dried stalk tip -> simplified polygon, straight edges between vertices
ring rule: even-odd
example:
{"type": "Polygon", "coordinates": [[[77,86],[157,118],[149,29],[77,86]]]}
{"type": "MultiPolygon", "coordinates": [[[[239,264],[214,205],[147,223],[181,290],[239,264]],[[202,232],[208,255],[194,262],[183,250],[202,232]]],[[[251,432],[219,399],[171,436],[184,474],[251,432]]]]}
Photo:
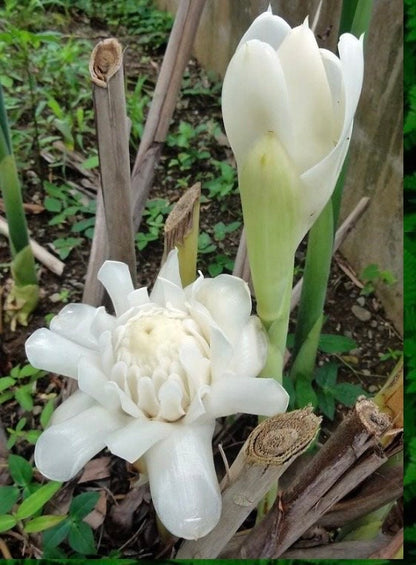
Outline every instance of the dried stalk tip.
{"type": "Polygon", "coordinates": [[[98,43],[94,48],[91,54],[89,65],[89,67],[91,78],[94,84],[103,88],[107,88],[107,85],[110,79],[119,69],[122,63],[122,46],[115,38],[108,38],[98,43]]]}
{"type": "Polygon", "coordinates": [[[379,438],[391,427],[391,419],[387,414],[380,412],[374,402],[363,397],[360,397],[357,401],[355,408],[356,412],[364,426],[371,435],[379,438]]]}
{"type": "Polygon", "coordinates": [[[194,209],[199,201],[201,192],[201,184],[198,182],[187,190],[176,203],[166,220],[164,229],[165,235],[165,256],[177,245],[183,244],[184,238],[191,232],[193,225],[194,209]]]}
{"type": "Polygon", "coordinates": [[[310,444],[317,435],[322,418],[313,414],[312,407],[308,407],[288,413],[276,415],[263,422],[255,428],[248,438],[246,445],[247,460],[253,463],[265,465],[282,465],[288,461],[295,455],[297,456],[308,448],[310,444]]]}

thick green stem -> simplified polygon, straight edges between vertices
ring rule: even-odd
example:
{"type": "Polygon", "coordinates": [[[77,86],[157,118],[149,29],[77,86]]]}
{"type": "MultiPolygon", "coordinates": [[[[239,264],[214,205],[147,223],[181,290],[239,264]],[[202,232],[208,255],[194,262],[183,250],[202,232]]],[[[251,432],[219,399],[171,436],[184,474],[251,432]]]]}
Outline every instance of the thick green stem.
{"type": "MultiPolygon", "coordinates": [[[[322,313],[325,300],[333,248],[333,219],[332,202],[329,201],[310,231],[309,235],[303,279],[303,283],[298,315],[293,354],[295,359],[303,345],[322,313]]],[[[313,369],[315,358],[311,362],[311,369],[313,369]]]]}

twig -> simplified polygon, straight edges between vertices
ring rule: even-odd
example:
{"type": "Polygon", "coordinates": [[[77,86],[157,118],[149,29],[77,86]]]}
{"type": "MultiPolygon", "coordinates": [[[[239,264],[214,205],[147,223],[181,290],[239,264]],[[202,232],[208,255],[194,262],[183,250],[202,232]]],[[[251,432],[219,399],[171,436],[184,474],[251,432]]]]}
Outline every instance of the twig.
{"type": "Polygon", "coordinates": [[[180,88],[183,72],[189,59],[200,17],[205,4],[205,0],[181,0],[177,10],[174,25],[172,29],[156,86],[154,95],[133,169],[132,176],[132,185],[134,204],[133,222],[135,229],[139,228],[143,211],[152,183],[155,167],[160,157],[162,144],[165,140],[176,103],[178,93],[180,88]]]}
{"type": "Polygon", "coordinates": [[[263,520],[254,528],[243,542],[237,554],[227,556],[247,559],[258,558],[277,558],[286,550],[327,511],[372,472],[387,460],[379,446],[379,439],[392,424],[385,414],[379,412],[375,404],[367,399],[359,399],[350,415],[341,424],[287,491],[277,499],[272,509],[263,520]]]}
{"type": "MultiPolygon", "coordinates": [[[[30,238],[29,242],[32,249],[34,255],[36,259],[44,265],[52,272],[60,276],[62,275],[65,265],[65,264],[55,257],[34,240],[30,238]]],[[[7,222],[4,218],[0,217],[0,233],[9,238],[9,230],[7,222]]]]}
{"type": "MultiPolygon", "coordinates": [[[[133,282],[136,278],[136,262],[131,211],[132,204],[130,176],[128,129],[124,88],[123,61],[121,44],[115,39],[109,38],[98,43],[93,50],[90,59],[90,72],[93,85],[93,91],[101,177],[108,246],[108,255],[111,260],[122,261],[128,265],[133,282]]],[[[97,269],[101,266],[102,261],[99,265],[94,265],[97,269]]]]}
{"type": "Polygon", "coordinates": [[[373,552],[379,551],[389,543],[391,537],[381,534],[370,540],[357,540],[333,543],[321,546],[303,549],[291,549],[281,555],[282,559],[298,559],[302,560],[327,559],[331,561],[341,559],[367,559],[372,558],[373,552]]]}
{"type": "Polygon", "coordinates": [[[318,432],[321,419],[314,415],[311,408],[307,408],[289,413],[278,415],[261,423],[250,435],[230,469],[223,485],[223,504],[221,517],[216,527],[205,537],[195,541],[186,541],[175,556],[179,559],[190,558],[215,558],[225,546],[239,527],[269,489],[293,462],[310,444],[318,432]]]}

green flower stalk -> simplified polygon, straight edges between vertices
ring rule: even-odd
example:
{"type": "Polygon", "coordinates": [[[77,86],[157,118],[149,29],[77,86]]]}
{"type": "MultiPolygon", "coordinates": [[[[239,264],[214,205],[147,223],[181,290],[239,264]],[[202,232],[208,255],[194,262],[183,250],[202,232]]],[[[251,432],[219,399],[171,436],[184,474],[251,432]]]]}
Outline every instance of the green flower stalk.
{"type": "Polygon", "coordinates": [[[39,291],[33,254],[29,242],[26,222],[23,209],[21,193],[16,166],[11,144],[1,85],[0,86],[0,187],[3,197],[6,215],[9,226],[10,249],[12,258],[11,271],[14,283],[7,298],[5,308],[7,316],[10,320],[13,329],[17,323],[27,325],[29,316],[36,306],[38,301],[39,291]]]}
{"type": "Polygon", "coordinates": [[[222,110],[226,132],[236,158],[249,257],[258,313],[269,334],[269,358],[263,373],[281,381],[290,304],[294,257],[296,248],[320,214],[332,194],[349,146],[354,116],[361,90],[363,75],[363,41],[344,33],[339,42],[339,58],[329,51],[319,48],[307,21],[293,29],[281,18],[272,14],[270,9],[256,19],[242,38],[226,71],[222,94],[222,110]]]}

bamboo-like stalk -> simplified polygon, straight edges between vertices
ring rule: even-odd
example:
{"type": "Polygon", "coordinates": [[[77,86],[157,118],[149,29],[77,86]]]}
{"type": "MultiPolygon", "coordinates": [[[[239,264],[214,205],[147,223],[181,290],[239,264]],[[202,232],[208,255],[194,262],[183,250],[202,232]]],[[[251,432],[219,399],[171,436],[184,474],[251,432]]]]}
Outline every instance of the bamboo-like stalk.
{"type": "Polygon", "coordinates": [[[152,184],[155,167],[160,157],[162,146],[165,140],[174,110],[181,83],[183,72],[189,59],[195,35],[206,0],[180,0],[179,4],[156,86],[155,91],[136,158],[132,173],[132,186],[134,202],[134,211],[133,222],[136,230],[140,225],[143,210],[152,184]]]}
{"type": "MultiPolygon", "coordinates": [[[[92,51],[89,67],[92,81],[98,145],[100,173],[108,244],[108,258],[112,260],[121,261],[128,265],[132,279],[136,281],[136,262],[131,211],[132,207],[132,198],[130,176],[128,129],[124,88],[123,59],[122,48],[119,42],[113,38],[109,38],[98,43],[92,51]]],[[[101,266],[102,260],[99,265],[94,265],[97,270],[101,266]]]]}
{"type": "MultiPolygon", "coordinates": [[[[29,239],[29,243],[35,258],[52,272],[60,276],[62,275],[65,265],[64,263],[50,253],[43,247],[30,237],[29,239]]],[[[6,220],[0,216],[0,233],[9,238],[9,228],[8,224],[6,220]]]]}
{"type": "Polygon", "coordinates": [[[313,414],[311,407],[289,413],[277,415],[259,424],[248,438],[222,483],[222,513],[218,524],[207,536],[195,541],[186,541],[179,550],[176,557],[181,559],[188,558],[216,558],[245,519],[269,489],[300,454],[304,452],[314,439],[319,429],[321,419],[313,414]]]}
{"type": "Polygon", "coordinates": [[[183,194],[171,211],[166,220],[164,230],[164,252],[162,262],[166,260],[168,254],[173,248],[177,247],[178,251],[178,259],[182,285],[186,286],[194,281],[196,277],[197,256],[199,227],[199,216],[201,187],[200,183],[196,183],[183,194]]]}
{"type": "Polygon", "coordinates": [[[39,298],[39,289],[33,253],[29,243],[29,238],[23,206],[21,189],[11,142],[7,117],[4,104],[2,89],[0,83],[0,190],[3,196],[4,207],[9,226],[9,234],[10,250],[12,258],[11,269],[13,280],[13,285],[6,299],[4,310],[12,328],[15,329],[17,323],[27,326],[29,316],[36,306],[39,298]]]}
{"type": "Polygon", "coordinates": [[[245,539],[237,552],[227,556],[247,559],[260,558],[277,558],[285,551],[326,512],[387,460],[380,445],[380,439],[391,426],[391,422],[388,416],[380,412],[372,401],[362,398],[357,401],[352,413],[346,418],[294,482],[276,501],[272,510],[250,533],[245,539]]]}

